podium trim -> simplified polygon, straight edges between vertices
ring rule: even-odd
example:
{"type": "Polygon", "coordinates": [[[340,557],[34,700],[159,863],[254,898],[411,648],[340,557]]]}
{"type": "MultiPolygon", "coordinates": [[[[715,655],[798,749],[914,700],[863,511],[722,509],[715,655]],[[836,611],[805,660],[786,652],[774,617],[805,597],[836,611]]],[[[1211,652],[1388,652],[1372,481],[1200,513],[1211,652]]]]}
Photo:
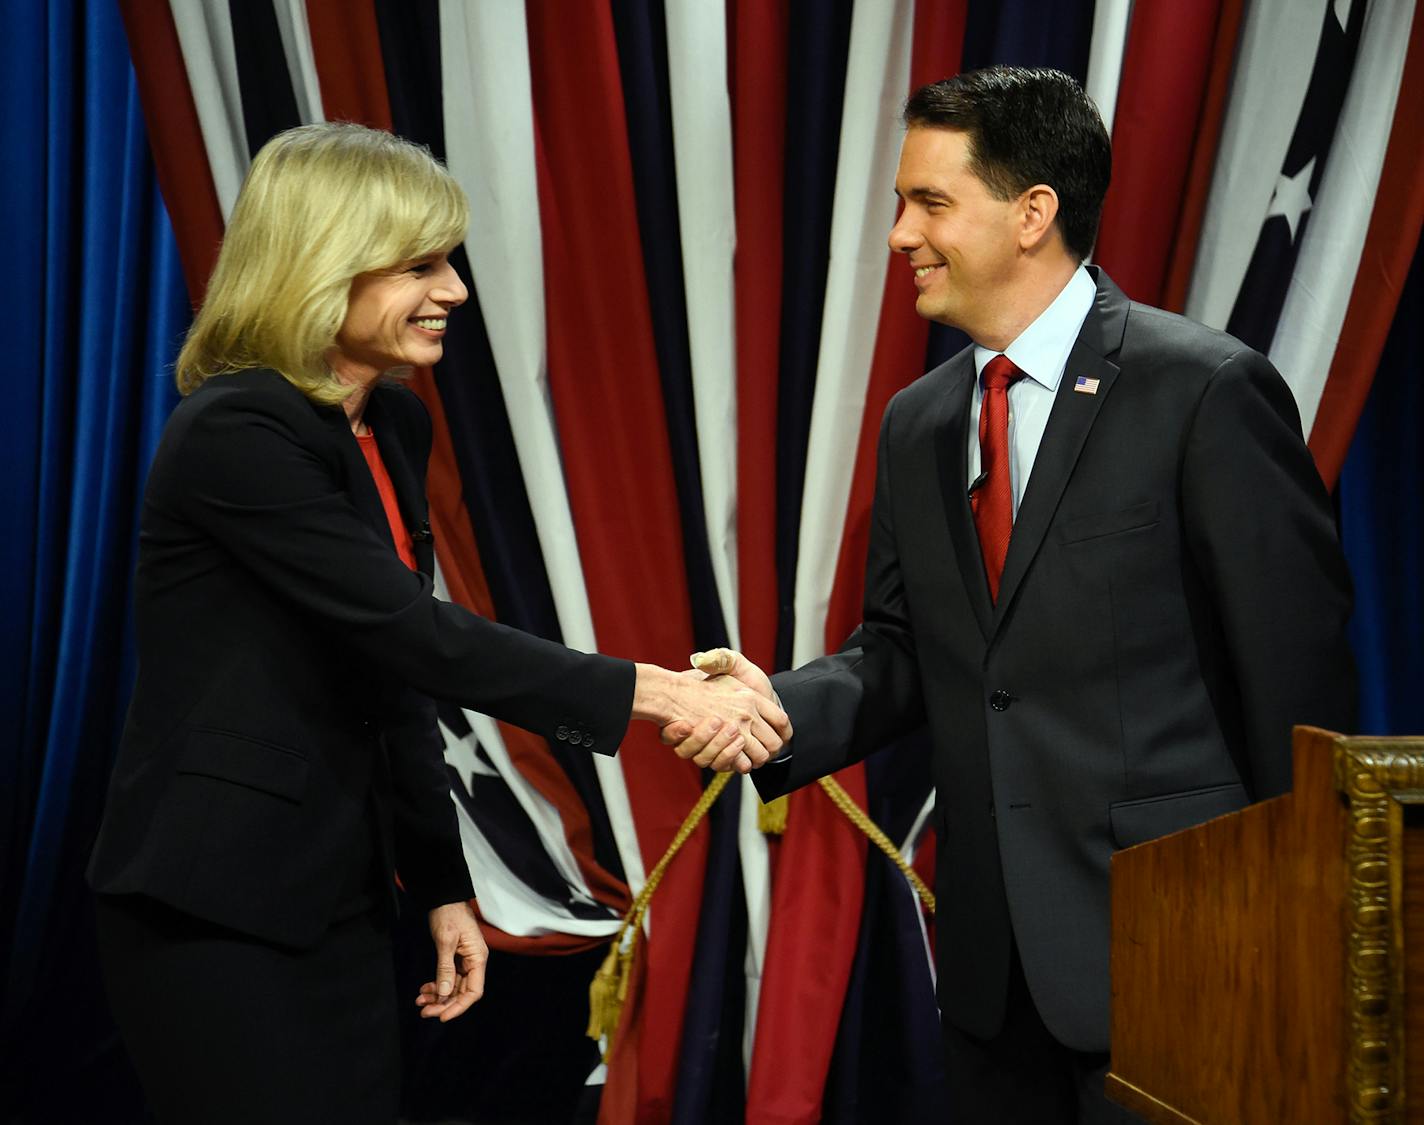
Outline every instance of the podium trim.
{"type": "Polygon", "coordinates": [[[1334,745],[1335,786],[1347,804],[1346,870],[1345,951],[1347,1018],[1346,1093],[1351,1124],[1404,1122],[1405,1102],[1403,859],[1403,805],[1424,803],[1424,748],[1418,740],[1339,738],[1334,745]]]}

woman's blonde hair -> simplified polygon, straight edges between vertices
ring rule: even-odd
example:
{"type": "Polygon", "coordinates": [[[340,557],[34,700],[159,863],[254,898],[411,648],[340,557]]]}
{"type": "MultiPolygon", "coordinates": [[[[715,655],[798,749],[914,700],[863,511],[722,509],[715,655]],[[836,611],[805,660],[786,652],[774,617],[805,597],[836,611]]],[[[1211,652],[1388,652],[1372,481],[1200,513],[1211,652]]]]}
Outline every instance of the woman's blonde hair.
{"type": "Polygon", "coordinates": [[[427,149],[384,132],[345,122],[301,126],[276,135],[258,152],[236,202],[203,304],[188,334],[177,364],[177,389],[186,396],[213,375],[256,367],[274,368],[312,400],[330,405],[342,401],[353,389],[337,381],[324,360],[346,316],[351,282],[358,275],[449,250],[463,240],[468,224],[468,203],[458,183],[427,149]]]}

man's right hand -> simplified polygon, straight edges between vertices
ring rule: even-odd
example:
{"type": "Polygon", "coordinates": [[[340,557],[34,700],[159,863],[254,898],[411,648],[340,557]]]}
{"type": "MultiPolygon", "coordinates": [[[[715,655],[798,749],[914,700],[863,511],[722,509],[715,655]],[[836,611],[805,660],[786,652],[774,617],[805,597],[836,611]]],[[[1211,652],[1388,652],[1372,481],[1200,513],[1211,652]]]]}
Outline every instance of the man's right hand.
{"type": "MultiPolygon", "coordinates": [[[[690,676],[700,673],[710,681],[735,680],[781,709],[769,678],[760,668],[740,653],[726,648],[716,649],[692,654],[693,670],[685,674],[690,676]]],[[[662,728],[661,739],[681,757],[700,762],[717,749],[726,739],[725,729],[714,717],[695,723],[686,719],[677,719],[662,728]]],[[[793,734],[788,717],[778,746],[770,749],[766,755],[747,763],[752,769],[774,758],[793,734]]],[[[739,760],[732,768],[748,772],[739,760]]]]}

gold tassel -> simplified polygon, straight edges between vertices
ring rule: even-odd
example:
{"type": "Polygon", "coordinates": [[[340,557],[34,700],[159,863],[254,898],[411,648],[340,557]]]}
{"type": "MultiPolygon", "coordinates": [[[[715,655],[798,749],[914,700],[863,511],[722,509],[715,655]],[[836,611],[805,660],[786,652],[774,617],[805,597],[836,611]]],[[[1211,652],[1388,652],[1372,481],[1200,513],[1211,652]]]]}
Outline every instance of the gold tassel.
{"type": "MultiPolygon", "coordinates": [[[[610,1050],[627,995],[636,940],[636,933],[625,952],[622,948],[624,932],[620,930],[589,987],[590,1015],[586,1036],[599,1042],[606,1037],[610,1050]]],[[[609,1057],[605,1051],[604,1062],[609,1057]]]]}
{"type": "Polygon", "coordinates": [[[645,914],[666,870],[682,846],[695,830],[734,775],[720,772],[707,786],[684,820],[664,854],[649,874],[643,888],[634,899],[612,944],[590,987],[590,1016],[586,1034],[596,1041],[607,1039],[610,1052],[628,992],[636,949],[645,914]]]}
{"type": "Polygon", "coordinates": [[[789,803],[789,797],[781,796],[760,805],[757,816],[758,830],[767,835],[782,835],[786,832],[789,803]]]}

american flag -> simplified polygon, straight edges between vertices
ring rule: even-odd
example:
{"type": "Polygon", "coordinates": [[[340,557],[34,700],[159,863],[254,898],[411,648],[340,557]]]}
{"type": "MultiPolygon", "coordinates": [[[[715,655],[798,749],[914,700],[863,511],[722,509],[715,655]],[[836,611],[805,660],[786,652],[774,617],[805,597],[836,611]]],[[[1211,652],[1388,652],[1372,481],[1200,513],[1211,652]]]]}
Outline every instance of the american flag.
{"type": "Polygon", "coordinates": [[[1098,391],[1100,382],[1099,378],[1092,378],[1079,375],[1075,380],[1073,389],[1076,392],[1095,395],[1098,391]]]}

